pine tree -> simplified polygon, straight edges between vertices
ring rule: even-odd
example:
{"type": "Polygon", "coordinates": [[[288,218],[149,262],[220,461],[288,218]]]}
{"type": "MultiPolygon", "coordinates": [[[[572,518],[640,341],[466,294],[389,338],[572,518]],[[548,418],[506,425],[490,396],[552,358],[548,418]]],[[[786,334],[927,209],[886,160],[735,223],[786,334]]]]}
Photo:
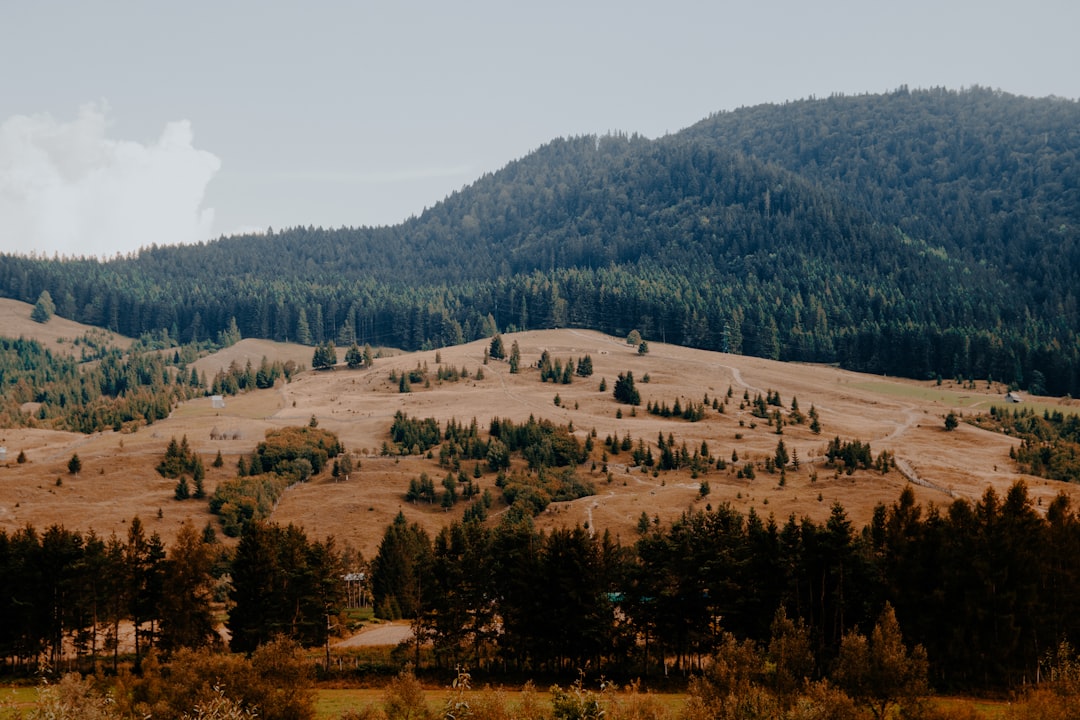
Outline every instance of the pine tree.
{"type": "Polygon", "coordinates": [[[40,294],[35,304],[31,313],[31,319],[39,323],[47,323],[52,317],[55,311],[55,305],[48,290],[43,290],[40,294]]]}
{"type": "Polygon", "coordinates": [[[779,440],[775,450],[774,461],[777,468],[783,468],[788,464],[789,460],[788,452],[784,444],[783,440],[779,440]]]}
{"type": "Polygon", "coordinates": [[[363,356],[360,347],[354,342],[348,349],[346,352],[345,359],[346,365],[351,369],[355,369],[363,365],[363,356]]]}
{"type": "Polygon", "coordinates": [[[501,335],[497,333],[492,338],[489,349],[489,356],[493,359],[503,359],[505,356],[505,349],[501,335]]]}
{"type": "Polygon", "coordinates": [[[516,339],[512,344],[509,361],[510,368],[510,372],[515,374],[519,372],[521,358],[520,349],[516,339]]]}
{"type": "Polygon", "coordinates": [[[338,363],[337,352],[335,347],[333,341],[327,341],[319,345],[315,349],[312,361],[312,367],[317,370],[324,369],[331,369],[338,363]]]}
{"type": "Polygon", "coordinates": [[[200,456],[195,455],[192,473],[193,477],[194,489],[192,496],[196,499],[201,499],[205,497],[205,490],[204,486],[205,470],[200,456]]]}
{"type": "Polygon", "coordinates": [[[614,397],[618,402],[635,406],[640,405],[640,394],[634,384],[634,380],[632,372],[628,371],[625,373],[620,373],[615,384],[614,391],[614,397]]]}

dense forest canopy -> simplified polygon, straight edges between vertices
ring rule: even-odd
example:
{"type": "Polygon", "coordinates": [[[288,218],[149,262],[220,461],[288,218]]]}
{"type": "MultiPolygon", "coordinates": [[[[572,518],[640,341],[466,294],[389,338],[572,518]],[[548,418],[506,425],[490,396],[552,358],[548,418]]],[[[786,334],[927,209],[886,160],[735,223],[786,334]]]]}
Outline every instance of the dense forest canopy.
{"type": "Polygon", "coordinates": [[[0,293],[31,303],[48,290],[59,315],[133,336],[165,331],[181,342],[205,340],[225,331],[233,318],[242,336],[306,342],[369,343],[417,349],[476,339],[497,330],[581,326],[621,335],[636,327],[645,338],[779,359],[838,362],[852,369],[912,376],[990,377],[1027,388],[1038,370],[1041,389],[1058,395],[1080,391],[1080,323],[1073,283],[1080,260],[1080,103],[1058,99],[1029,99],[980,88],[958,91],[901,89],[885,95],[841,96],[748,108],[717,114],[684,131],[654,140],[624,134],[557,139],[398,226],[374,228],[295,228],[180,247],[155,247],[107,261],[0,256],[0,293]]]}

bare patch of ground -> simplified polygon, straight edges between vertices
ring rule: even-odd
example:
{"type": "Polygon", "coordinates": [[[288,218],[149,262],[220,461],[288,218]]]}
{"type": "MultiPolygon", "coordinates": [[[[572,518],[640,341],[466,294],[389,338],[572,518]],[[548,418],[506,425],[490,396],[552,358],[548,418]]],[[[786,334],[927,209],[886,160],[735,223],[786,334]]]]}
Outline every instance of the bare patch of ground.
{"type": "Polygon", "coordinates": [[[386,624],[381,624],[370,626],[346,639],[334,644],[335,648],[343,649],[360,647],[381,646],[395,646],[413,637],[411,625],[407,622],[395,622],[386,624]]]}

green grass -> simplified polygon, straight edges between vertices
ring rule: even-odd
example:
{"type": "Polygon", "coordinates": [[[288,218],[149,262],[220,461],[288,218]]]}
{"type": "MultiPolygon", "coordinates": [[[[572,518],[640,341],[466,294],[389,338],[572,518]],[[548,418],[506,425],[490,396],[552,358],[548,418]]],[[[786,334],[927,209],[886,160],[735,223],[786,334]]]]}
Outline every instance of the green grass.
{"type": "Polygon", "coordinates": [[[373,705],[377,706],[381,704],[385,692],[380,688],[321,688],[317,691],[316,708],[316,720],[336,720],[344,711],[358,709],[373,705]]]}
{"type": "Polygon", "coordinates": [[[866,382],[850,383],[850,387],[892,397],[931,402],[938,402],[948,407],[961,408],[970,408],[978,412],[988,412],[991,406],[1008,409],[1029,409],[1041,416],[1047,409],[1051,412],[1059,411],[1065,414],[1077,414],[1080,409],[1062,406],[1055,402],[1040,402],[1025,395],[1023,403],[1015,404],[1007,402],[1003,396],[985,395],[975,391],[934,386],[924,386],[884,381],[864,381],[866,382]]]}
{"type": "Polygon", "coordinates": [[[37,688],[33,686],[5,686],[0,688],[0,720],[5,720],[19,718],[37,702],[37,688]]]}
{"type": "MultiPolygon", "coordinates": [[[[988,396],[977,394],[967,391],[950,389],[936,386],[928,387],[903,383],[893,383],[885,381],[864,381],[866,382],[851,383],[850,387],[893,397],[917,400],[937,402],[953,407],[972,407],[985,404],[988,410],[989,405],[994,404],[988,396]]],[[[1004,398],[1000,398],[996,404],[1005,404],[1004,398]]]]}

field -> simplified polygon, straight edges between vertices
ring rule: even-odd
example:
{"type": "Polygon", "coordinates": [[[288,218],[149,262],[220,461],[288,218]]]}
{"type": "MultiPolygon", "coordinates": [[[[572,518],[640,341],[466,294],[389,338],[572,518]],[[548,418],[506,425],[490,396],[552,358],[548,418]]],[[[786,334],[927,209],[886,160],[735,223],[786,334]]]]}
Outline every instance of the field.
{"type": "MultiPolygon", "coordinates": [[[[122,536],[135,515],[169,542],[182,522],[190,520],[200,527],[211,519],[206,502],[173,500],[173,483],[153,470],[171,437],[185,437],[207,466],[206,489],[235,474],[236,462],[273,428],[307,423],[312,419],[338,434],[361,468],[339,482],[325,473],[286,492],[272,519],[302,525],[312,537],[332,536],[372,557],[386,525],[400,511],[433,532],[463,511],[409,503],[403,498],[410,479],[425,471],[438,481],[446,472],[432,459],[379,455],[395,413],[469,423],[475,418],[483,431],[494,416],[522,422],[532,416],[570,424],[581,440],[596,430],[595,460],[578,469],[595,483],[595,496],[553,505],[537,520],[540,527],[580,524],[630,539],[642,512],[667,521],[688,508],[726,502],[783,521],[791,514],[825,520],[834,502],[841,502],[857,525],[867,522],[876,503],[892,503],[909,480],[900,472],[839,474],[824,465],[825,444],[834,437],[870,442],[874,455],[889,449],[920,484],[913,487],[920,502],[944,504],[958,497],[978,499],[989,485],[1001,491],[1024,476],[1034,498],[1043,505],[1059,492],[1076,493],[1073,486],[1018,474],[1007,453],[1015,440],[966,425],[945,433],[942,418],[951,410],[969,414],[1004,404],[1002,387],[981,382],[971,387],[862,375],[827,366],[791,364],[654,343],[643,357],[622,340],[586,330],[561,329],[507,335],[504,343],[519,342],[523,372],[513,375],[504,361],[483,362],[487,340],[434,351],[380,356],[371,370],[307,371],[276,387],[227,398],[225,408],[213,408],[208,397],[179,405],[169,418],[132,432],[84,435],[32,429],[0,429],[7,458],[0,466],[0,528],[11,531],[30,523],[40,529],[52,524],[122,536]],[[641,438],[654,445],[660,432],[693,451],[706,443],[713,457],[740,460],[695,479],[686,471],[651,474],[630,466],[629,452],[610,456],[606,475],[601,454],[606,436],[641,438]],[[779,393],[785,411],[796,397],[803,414],[813,405],[821,416],[822,432],[816,436],[804,425],[785,425],[782,436],[739,402],[770,391],[779,393]],[[541,382],[535,364],[544,349],[561,362],[591,355],[595,373],[566,385],[541,382]],[[758,471],[753,481],[736,477],[736,467],[772,456],[779,439],[802,460],[781,487],[778,475],[758,471]],[[723,414],[710,408],[701,422],[648,415],[647,403],[684,404],[733,394],[723,414]],[[610,391],[618,374],[630,371],[643,398],[636,411],[615,402],[610,391]],[[431,386],[417,383],[404,395],[389,375],[427,366],[431,386]],[[437,355],[444,366],[467,369],[469,378],[455,382],[435,380],[437,355]],[[68,474],[67,462],[74,452],[83,460],[79,476],[68,474]],[[226,463],[216,470],[209,463],[220,450],[226,463]],[[699,497],[700,481],[709,481],[710,495],[699,497]],[[21,450],[29,462],[13,462],[21,450]],[[609,390],[598,391],[603,377],[609,390]]],[[[258,364],[262,357],[310,363],[311,347],[247,339],[196,364],[210,376],[231,362],[258,364]]],[[[85,328],[42,326],[28,320],[30,307],[19,304],[26,318],[7,325],[23,335],[44,327],[48,338],[79,336],[85,328]]],[[[493,474],[486,471],[478,483],[497,495],[493,474]]],[[[1040,397],[1039,406],[1072,410],[1066,403],[1040,397]]]]}

